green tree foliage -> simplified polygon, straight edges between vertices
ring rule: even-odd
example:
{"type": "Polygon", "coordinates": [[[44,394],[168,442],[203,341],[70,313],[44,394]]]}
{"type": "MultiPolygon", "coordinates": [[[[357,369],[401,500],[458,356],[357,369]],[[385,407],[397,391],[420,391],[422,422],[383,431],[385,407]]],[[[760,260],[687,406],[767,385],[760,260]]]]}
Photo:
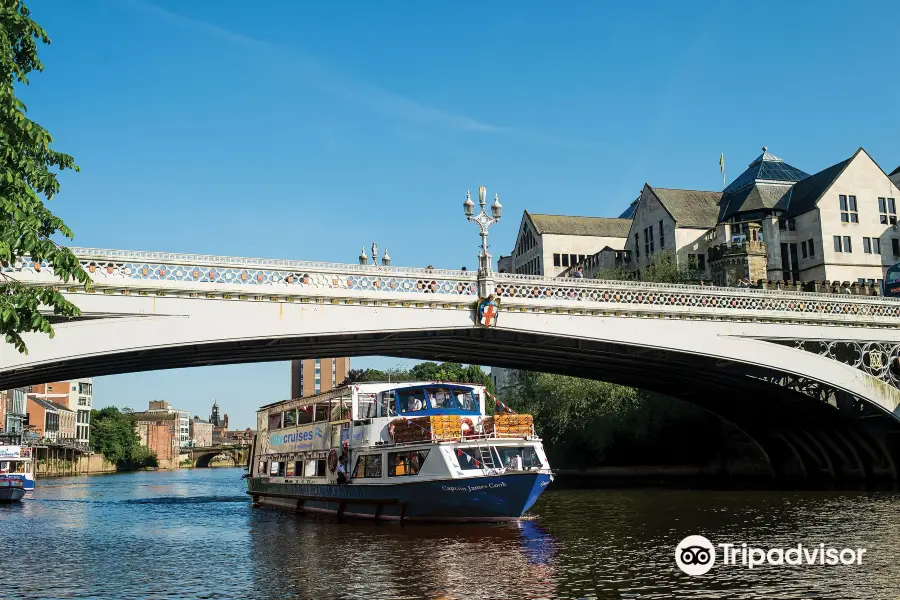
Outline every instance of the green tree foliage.
{"type": "Polygon", "coordinates": [[[549,457],[560,467],[576,468],[601,465],[674,464],[706,463],[717,457],[722,422],[718,417],[693,406],[671,398],[609,383],[549,374],[518,371],[512,374],[514,384],[504,392],[504,400],[516,411],[533,415],[537,432],[544,440],[549,457]]]}
{"type": "MultiPolygon", "coordinates": [[[[698,282],[702,276],[700,272],[688,266],[679,265],[674,254],[666,250],[654,254],[649,265],[640,273],[640,280],[648,282],[686,284],[698,282]]],[[[619,267],[598,270],[594,275],[595,279],[614,280],[636,280],[636,274],[619,267]]]]}
{"type": "Polygon", "coordinates": [[[440,364],[432,362],[424,362],[414,366],[408,370],[402,369],[394,369],[387,371],[383,371],[375,369],[351,369],[347,379],[344,383],[353,383],[379,381],[390,381],[394,382],[431,380],[436,381],[448,381],[484,385],[493,393],[493,382],[489,375],[476,365],[465,366],[460,363],[445,362],[440,364]]]}
{"type": "MultiPolygon", "coordinates": [[[[90,280],[73,253],[52,241],[50,237],[59,232],[71,240],[73,232],[44,204],[59,192],[58,172],[67,169],[79,170],[73,158],[50,148],[53,139],[49,132],[26,116],[26,106],[15,94],[15,85],[29,85],[28,73],[44,70],[37,53],[38,43],[50,44],[50,40],[46,33],[30,16],[30,12],[22,0],[0,0],[0,128],[0,267],[8,267],[23,257],[31,257],[37,262],[45,260],[51,265],[55,274],[65,282],[76,280],[88,287],[90,280]]],[[[21,352],[28,352],[21,334],[27,332],[41,332],[53,336],[52,323],[38,310],[42,307],[52,308],[54,314],[70,317],[79,315],[80,311],[54,288],[27,286],[7,275],[0,276],[0,333],[21,352]]]]}
{"type": "Polygon", "coordinates": [[[119,469],[125,470],[158,466],[156,456],[147,448],[140,445],[139,437],[136,431],[134,415],[130,412],[121,411],[115,407],[106,407],[99,410],[91,410],[91,445],[93,450],[102,454],[108,461],[116,464],[119,469]]]}

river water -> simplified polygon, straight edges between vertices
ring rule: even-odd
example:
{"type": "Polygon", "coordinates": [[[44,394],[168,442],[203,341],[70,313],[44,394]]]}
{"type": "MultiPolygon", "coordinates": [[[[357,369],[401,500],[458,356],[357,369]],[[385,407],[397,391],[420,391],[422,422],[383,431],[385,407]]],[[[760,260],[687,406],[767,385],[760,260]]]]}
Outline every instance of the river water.
{"type": "Polygon", "coordinates": [[[532,511],[532,518],[517,524],[457,525],[342,524],[249,505],[240,469],[200,469],[41,480],[34,495],[20,504],[0,506],[0,534],[6,545],[0,553],[0,598],[171,598],[312,599],[363,598],[767,598],[891,599],[900,597],[900,497],[897,493],[627,490],[548,490],[532,511]],[[867,549],[861,566],[768,566],[755,568],[716,564],[708,574],[694,578],[682,573],[674,562],[674,546],[689,534],[703,534],[714,542],[747,543],[764,548],[822,544],[867,549]]]}

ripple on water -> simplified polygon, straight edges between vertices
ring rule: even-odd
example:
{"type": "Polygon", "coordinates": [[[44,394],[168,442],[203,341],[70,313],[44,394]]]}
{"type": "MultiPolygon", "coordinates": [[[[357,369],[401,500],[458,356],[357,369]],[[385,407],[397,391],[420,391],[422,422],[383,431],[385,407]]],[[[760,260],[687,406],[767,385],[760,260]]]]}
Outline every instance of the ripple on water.
{"type": "Polygon", "coordinates": [[[542,497],[529,520],[516,524],[459,526],[453,525],[339,524],[248,505],[241,468],[146,473],[40,482],[32,500],[0,509],[0,532],[16,532],[18,540],[40,540],[40,562],[54,568],[32,569],[16,590],[16,598],[76,597],[106,599],[124,598],[388,598],[531,598],[790,598],[875,599],[900,597],[900,496],[891,493],[715,492],[658,490],[551,490],[542,497]],[[704,577],[690,578],[674,567],[674,546],[688,534],[702,534],[716,542],[746,542],[765,547],[824,543],[869,549],[862,567],[764,568],[749,570],[719,565],[704,577]]]}

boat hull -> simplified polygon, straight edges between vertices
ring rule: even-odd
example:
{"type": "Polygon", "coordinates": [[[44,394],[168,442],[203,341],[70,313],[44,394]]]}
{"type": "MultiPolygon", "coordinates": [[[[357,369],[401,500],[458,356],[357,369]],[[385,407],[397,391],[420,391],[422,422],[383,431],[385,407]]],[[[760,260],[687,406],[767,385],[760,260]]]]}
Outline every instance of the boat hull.
{"type": "Polygon", "coordinates": [[[16,487],[9,486],[7,487],[0,487],[0,502],[7,503],[20,501],[25,495],[25,488],[16,486],[16,487]]]}
{"type": "Polygon", "coordinates": [[[255,502],[305,512],[331,514],[349,518],[426,521],[489,522],[517,520],[530,508],[551,481],[550,473],[524,472],[490,476],[368,485],[351,483],[346,485],[303,483],[274,482],[267,478],[248,478],[248,492],[255,502]]]}

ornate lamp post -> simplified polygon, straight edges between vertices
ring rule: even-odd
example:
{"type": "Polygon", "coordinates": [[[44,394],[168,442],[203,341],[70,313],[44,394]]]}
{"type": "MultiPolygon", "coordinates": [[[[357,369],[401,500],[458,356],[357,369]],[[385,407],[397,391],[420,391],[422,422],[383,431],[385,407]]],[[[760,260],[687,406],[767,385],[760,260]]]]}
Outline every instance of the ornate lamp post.
{"type": "Polygon", "coordinates": [[[492,273],[492,258],[488,250],[487,240],[489,227],[501,220],[502,208],[497,193],[491,208],[491,217],[486,212],[486,188],[482,185],[477,192],[481,209],[479,215],[474,215],[475,206],[468,191],[464,205],[464,210],[468,220],[475,223],[479,226],[482,245],[479,257],[478,279],[479,283],[479,293],[480,297],[486,297],[493,292],[494,285],[491,277],[492,273]]]}
{"type": "MultiPolygon", "coordinates": [[[[372,258],[372,264],[377,267],[378,264],[378,246],[374,241],[371,246],[372,258]]],[[[359,265],[368,265],[368,257],[364,246],[359,257],[359,265]]],[[[386,248],[385,248],[382,260],[382,266],[390,266],[391,259],[386,248]]]]}

